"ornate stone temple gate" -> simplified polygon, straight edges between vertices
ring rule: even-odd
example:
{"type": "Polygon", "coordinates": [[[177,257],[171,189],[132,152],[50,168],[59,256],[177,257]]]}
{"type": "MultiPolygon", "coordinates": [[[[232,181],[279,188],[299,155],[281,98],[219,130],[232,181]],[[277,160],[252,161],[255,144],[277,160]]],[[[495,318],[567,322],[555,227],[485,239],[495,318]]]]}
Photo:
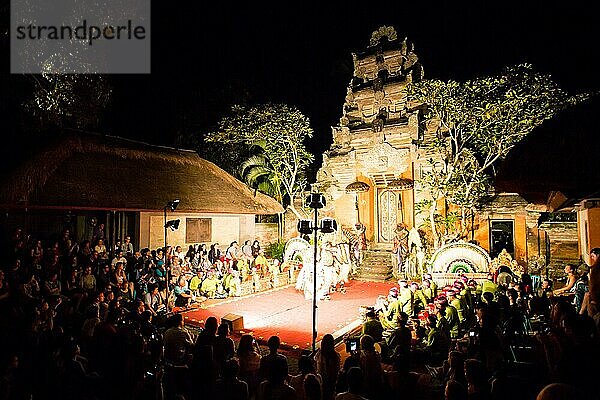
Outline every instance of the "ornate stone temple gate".
{"type": "Polygon", "coordinates": [[[339,124],[333,128],[334,141],[330,148],[323,156],[323,164],[317,175],[317,187],[325,193],[331,206],[330,211],[342,227],[353,227],[358,221],[365,226],[367,238],[374,249],[391,249],[397,225],[403,222],[410,230],[415,224],[414,202],[418,196],[413,185],[418,157],[417,143],[423,136],[418,110],[411,109],[406,101],[406,84],[422,79],[422,69],[411,43],[405,39],[399,40],[394,28],[384,27],[373,33],[369,47],[362,52],[353,54],[354,64],[354,76],[349,85],[339,124]],[[367,185],[368,189],[359,193],[346,191],[347,187],[359,181],[367,185]]]}
{"type": "MultiPolygon", "coordinates": [[[[398,224],[404,224],[409,230],[417,224],[414,205],[419,199],[414,183],[418,169],[419,157],[418,143],[423,139],[424,133],[420,121],[420,111],[407,104],[406,86],[410,83],[422,79],[423,71],[410,41],[399,39],[395,30],[390,27],[384,27],[373,33],[370,44],[364,51],[353,54],[354,66],[354,75],[348,87],[339,124],[333,127],[333,142],[329,150],[323,154],[323,164],[317,175],[316,187],[326,195],[328,202],[328,212],[336,219],[343,229],[351,229],[358,223],[364,225],[371,252],[375,251],[388,252],[392,247],[398,224]],[[357,183],[363,183],[364,190],[356,191],[357,183]]],[[[365,269],[370,269],[373,275],[387,275],[392,263],[381,254],[366,254],[365,269]],[[369,259],[374,260],[375,265],[369,265],[369,259]]]]}

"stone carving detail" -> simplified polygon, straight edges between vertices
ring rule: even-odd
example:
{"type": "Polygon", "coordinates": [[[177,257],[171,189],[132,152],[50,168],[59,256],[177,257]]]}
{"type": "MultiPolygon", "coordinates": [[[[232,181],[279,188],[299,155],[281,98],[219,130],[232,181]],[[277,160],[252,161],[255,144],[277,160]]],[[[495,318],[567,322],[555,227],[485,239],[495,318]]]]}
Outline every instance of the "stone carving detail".
{"type": "Polygon", "coordinates": [[[370,46],[375,46],[385,37],[390,41],[398,40],[397,33],[395,29],[391,26],[382,26],[377,30],[372,33],[370,41],[370,46]]]}
{"type": "Polygon", "coordinates": [[[443,246],[436,251],[432,257],[431,262],[432,266],[430,272],[435,273],[457,273],[461,272],[468,273],[489,273],[492,262],[489,255],[486,250],[474,244],[463,242],[457,242],[449,244],[443,246]]]}
{"type": "Polygon", "coordinates": [[[367,152],[356,154],[356,165],[358,169],[367,173],[375,173],[387,169],[391,166],[399,173],[405,172],[410,163],[410,155],[408,149],[396,149],[387,143],[381,143],[374,146],[367,152]]]}

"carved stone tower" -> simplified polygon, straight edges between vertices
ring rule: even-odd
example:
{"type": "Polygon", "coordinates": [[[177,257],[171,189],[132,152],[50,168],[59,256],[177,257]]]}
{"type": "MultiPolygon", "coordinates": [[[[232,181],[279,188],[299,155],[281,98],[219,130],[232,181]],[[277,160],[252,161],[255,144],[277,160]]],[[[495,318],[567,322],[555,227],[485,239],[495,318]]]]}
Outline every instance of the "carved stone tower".
{"type": "Polygon", "coordinates": [[[382,27],[373,33],[369,45],[364,51],[353,54],[354,66],[354,75],[348,87],[339,124],[333,127],[333,142],[329,150],[323,154],[323,164],[317,175],[317,186],[328,198],[328,213],[334,216],[342,227],[349,229],[359,222],[365,226],[367,237],[373,245],[385,248],[391,246],[397,224],[404,223],[409,230],[415,223],[414,206],[417,194],[414,187],[415,168],[418,152],[417,144],[422,138],[419,110],[409,108],[406,91],[407,84],[423,79],[423,70],[413,49],[413,44],[406,39],[400,41],[393,27],[382,27]]]}

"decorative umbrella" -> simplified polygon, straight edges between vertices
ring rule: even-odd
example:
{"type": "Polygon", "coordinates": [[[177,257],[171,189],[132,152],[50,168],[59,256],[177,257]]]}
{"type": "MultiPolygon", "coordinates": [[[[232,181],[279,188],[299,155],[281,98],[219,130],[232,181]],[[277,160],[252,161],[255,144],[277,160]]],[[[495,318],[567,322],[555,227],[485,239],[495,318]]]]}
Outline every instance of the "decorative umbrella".
{"type": "Polygon", "coordinates": [[[414,182],[412,179],[404,178],[399,178],[391,181],[387,184],[387,188],[389,189],[400,190],[409,190],[413,188],[414,186],[414,182]]]}
{"type": "Polygon", "coordinates": [[[357,193],[366,192],[370,190],[370,185],[364,182],[358,181],[356,181],[346,186],[346,190],[345,188],[346,193],[357,193]]]}
{"type": "Polygon", "coordinates": [[[354,193],[355,195],[355,204],[357,215],[357,223],[360,223],[359,212],[358,195],[359,193],[368,192],[370,189],[370,185],[364,182],[358,181],[356,181],[346,186],[346,193],[354,193]]]}

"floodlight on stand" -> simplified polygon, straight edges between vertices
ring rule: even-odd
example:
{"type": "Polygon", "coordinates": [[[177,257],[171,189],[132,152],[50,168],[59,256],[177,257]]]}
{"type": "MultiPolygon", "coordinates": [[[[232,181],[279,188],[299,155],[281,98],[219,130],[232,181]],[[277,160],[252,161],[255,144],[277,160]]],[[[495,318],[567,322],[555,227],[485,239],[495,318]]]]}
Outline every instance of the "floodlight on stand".
{"type": "Polygon", "coordinates": [[[179,218],[175,220],[166,221],[168,222],[165,224],[165,228],[168,228],[172,230],[170,231],[174,231],[178,229],[180,222],[179,218]]]}
{"type": "Polygon", "coordinates": [[[180,202],[180,200],[178,199],[174,199],[176,200],[169,201],[166,206],[166,208],[170,209],[171,212],[175,211],[178,206],[178,205],[180,202]]]}
{"type": "Polygon", "coordinates": [[[303,234],[309,234],[313,231],[314,227],[314,225],[313,221],[305,219],[303,219],[298,221],[297,228],[298,231],[303,234]]]}
{"type": "Polygon", "coordinates": [[[320,221],[320,225],[319,229],[324,233],[332,233],[336,231],[337,231],[337,223],[334,219],[330,218],[324,218],[320,221]]]}
{"type": "Polygon", "coordinates": [[[316,209],[324,208],[326,204],[326,201],[324,195],[320,193],[311,193],[307,198],[306,200],[307,206],[311,208],[316,209]]]}

